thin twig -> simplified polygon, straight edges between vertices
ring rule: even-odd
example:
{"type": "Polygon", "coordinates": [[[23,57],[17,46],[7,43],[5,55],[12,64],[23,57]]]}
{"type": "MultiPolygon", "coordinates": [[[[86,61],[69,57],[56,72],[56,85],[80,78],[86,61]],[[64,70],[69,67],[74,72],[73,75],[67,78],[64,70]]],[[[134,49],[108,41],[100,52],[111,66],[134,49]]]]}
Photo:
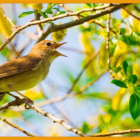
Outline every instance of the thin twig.
{"type": "Polygon", "coordinates": [[[135,4],[134,6],[135,10],[138,10],[136,11],[140,12],[140,10],[135,4]]]}
{"type": "Polygon", "coordinates": [[[29,121],[28,121],[26,117],[19,112],[16,113],[19,113],[20,117],[20,120],[21,118],[24,122],[25,123],[27,124],[27,128],[28,126],[31,130],[32,128],[32,131],[36,134],[38,134],[38,136],[44,136],[38,129],[40,128],[37,128],[33,125],[35,124],[33,124],[29,121]]]}
{"type": "Polygon", "coordinates": [[[140,20],[140,18],[131,13],[131,12],[122,6],[121,6],[123,10],[124,10],[130,15],[138,20],[140,20]]]}
{"type": "MultiPolygon", "coordinates": [[[[35,18],[36,20],[40,20],[41,15],[36,11],[35,14],[35,18]]],[[[43,29],[42,25],[40,24],[38,24],[39,28],[39,31],[42,31],[43,29]]]]}
{"type": "Polygon", "coordinates": [[[14,124],[13,124],[5,119],[5,118],[0,117],[1,120],[6,123],[12,127],[16,128],[17,129],[27,135],[27,136],[36,137],[36,136],[26,131],[19,127],[14,124]]]}
{"type": "MultiPolygon", "coordinates": [[[[107,27],[101,24],[96,20],[92,20],[90,21],[88,22],[90,23],[94,23],[100,26],[105,29],[107,27]]],[[[114,31],[111,27],[110,30],[110,31],[115,34],[118,32],[114,31]]]]}
{"type": "MultiPolygon", "coordinates": [[[[37,23],[37,27],[39,35],[40,36],[41,36],[43,32],[43,28],[40,22],[38,25],[37,23]]],[[[42,16],[37,12],[35,12],[35,18],[36,20],[40,20],[40,16],[42,16]]],[[[35,9],[35,11],[36,11],[36,10],[35,9]]]]}
{"type": "Polygon", "coordinates": [[[140,133],[140,129],[129,129],[131,130],[127,130],[119,131],[111,132],[100,134],[96,134],[90,136],[94,137],[100,137],[107,136],[118,135],[122,134],[135,133],[140,133]]]}
{"type": "MultiPolygon", "coordinates": [[[[28,101],[27,103],[27,100],[29,100],[25,98],[23,99],[19,99],[16,101],[20,100],[19,101],[23,100],[24,102],[25,103],[31,108],[33,109],[44,116],[50,118],[54,123],[58,123],[68,130],[69,131],[71,131],[80,136],[86,136],[86,135],[77,129],[72,127],[66,123],[64,122],[66,121],[57,118],[53,115],[49,113],[46,112],[40,108],[34,105],[32,105],[34,104],[28,101]]],[[[13,103],[15,106],[15,102],[13,101],[12,101],[9,103],[4,104],[6,105],[0,106],[0,110],[2,110],[6,109],[11,106],[13,106],[13,103]]]]}
{"type": "MultiPolygon", "coordinates": [[[[116,7],[117,6],[113,7],[114,6],[104,9],[106,10],[98,11],[97,13],[90,15],[86,17],[80,18],[82,19],[76,18],[76,20],[71,22],[70,22],[59,25],[57,25],[53,27],[46,31],[44,31],[44,32],[40,38],[38,39],[36,43],[46,38],[50,33],[54,32],[68,28],[75,26],[80,25],[86,22],[99,17],[105,15],[109,13],[111,13],[119,9],[120,9],[120,7],[121,5],[125,6],[129,4],[116,4],[118,6],[116,7]]],[[[78,17],[78,15],[74,14],[75,16],[73,17],[78,17]]],[[[74,12],[73,13],[69,13],[69,14],[73,14],[74,12]]]]}
{"type": "Polygon", "coordinates": [[[33,40],[37,40],[38,38],[39,37],[35,34],[28,31],[23,31],[24,34],[33,40]]]}
{"type": "MultiPolygon", "coordinates": [[[[79,13],[87,12],[100,10],[107,8],[108,8],[108,4],[106,5],[101,6],[88,9],[83,9],[80,11],[77,12],[79,13]]],[[[69,12],[73,12],[67,8],[64,4],[59,4],[59,6],[60,6],[64,9],[69,12]]]]}
{"type": "MultiPolygon", "coordinates": [[[[38,107],[50,104],[57,102],[63,101],[64,99],[75,96],[76,95],[78,95],[83,92],[89,87],[94,84],[97,80],[99,80],[100,77],[108,71],[106,70],[105,70],[99,74],[94,80],[89,83],[88,83],[84,86],[77,92],[72,94],[67,94],[62,97],[59,97],[47,100],[43,102],[37,104],[37,106],[40,106],[38,107]]],[[[9,102],[1,106],[0,107],[0,111],[3,111],[1,110],[7,109],[12,106],[17,106],[27,102],[27,99],[25,98],[23,99],[21,99],[9,102]]],[[[22,111],[26,109],[24,109],[19,109],[16,111],[22,111]]]]}
{"type": "Polygon", "coordinates": [[[69,131],[71,131],[76,134],[80,136],[88,136],[86,135],[79,130],[77,130],[77,129],[72,127],[66,123],[65,122],[64,120],[56,118],[54,115],[44,111],[44,110],[34,105],[33,104],[33,103],[28,102],[28,106],[33,109],[38,113],[39,113],[44,116],[49,118],[55,123],[57,123],[61,125],[69,131]]]}
{"type": "Polygon", "coordinates": [[[14,29],[16,29],[18,26],[14,24],[14,22],[8,17],[6,15],[3,10],[1,6],[1,5],[0,3],[0,8],[5,19],[7,19],[14,29]]]}
{"type": "Polygon", "coordinates": [[[107,69],[105,70],[98,75],[95,79],[81,88],[78,92],[71,94],[67,94],[61,97],[54,98],[49,100],[47,100],[43,102],[38,104],[38,106],[42,106],[50,104],[57,102],[63,101],[64,99],[75,96],[76,95],[78,95],[83,92],[89,87],[94,84],[97,80],[99,80],[100,77],[107,72],[107,69]]]}
{"type": "Polygon", "coordinates": [[[11,102],[5,103],[5,104],[0,106],[0,111],[7,109],[12,106],[18,106],[25,103],[27,100],[26,98],[20,99],[20,98],[13,101],[9,101],[11,102]]]}
{"type": "MultiPolygon", "coordinates": [[[[99,21],[94,20],[90,20],[90,21],[87,22],[90,23],[94,23],[100,26],[105,29],[107,27],[103,25],[98,22],[99,21]]],[[[59,4],[59,6],[66,10],[68,12],[74,12],[69,9],[63,4],[59,4]]],[[[110,28],[110,31],[114,33],[115,35],[117,32],[110,28]]],[[[79,19],[78,15],[76,19],[79,19]]],[[[110,5],[109,3],[108,8],[110,5]]],[[[74,16],[74,18],[75,18],[75,17],[74,16]]],[[[120,34],[121,34],[121,33],[120,32],[120,34]]]]}
{"type": "Polygon", "coordinates": [[[58,5],[68,12],[74,12],[69,9],[63,4],[58,4],[58,5]]]}
{"type": "MultiPolygon", "coordinates": [[[[73,122],[68,118],[62,110],[62,107],[59,107],[59,104],[52,104],[52,108],[66,120],[74,127],[77,128],[73,122]]],[[[46,96],[46,94],[44,94],[43,87],[40,87],[41,93],[43,93],[43,95],[46,99],[46,101],[49,97],[46,96]]]]}
{"type": "MultiPolygon", "coordinates": [[[[111,57],[109,45],[110,37],[110,19],[111,15],[109,13],[107,16],[107,28],[106,26],[107,32],[106,44],[106,48],[108,53],[108,61],[107,59],[108,63],[107,61],[108,65],[108,69],[110,73],[110,67],[109,69],[110,63],[110,57],[111,57]]],[[[110,5],[111,5],[111,4],[110,3],[110,5]]]]}
{"type": "Polygon", "coordinates": [[[82,70],[74,81],[71,87],[68,91],[67,93],[69,94],[73,89],[78,81],[85,70],[91,63],[97,55],[98,55],[99,51],[95,53],[89,58],[89,60],[85,65],[82,70]]]}
{"type": "MultiPolygon", "coordinates": [[[[88,20],[94,19],[100,17],[109,13],[111,13],[119,9],[120,9],[120,8],[122,5],[125,6],[129,4],[119,4],[115,6],[113,6],[104,10],[100,11],[97,13],[92,14],[88,16],[82,18],[78,20],[70,22],[64,24],[58,25],[53,28],[52,29],[50,33],[53,32],[68,28],[82,24],[85,22],[90,21],[88,20]]],[[[79,12],[76,12],[72,13],[68,13],[60,15],[53,17],[40,20],[36,21],[29,22],[21,26],[17,27],[17,28],[7,40],[0,46],[0,50],[2,50],[16,35],[17,34],[21,31],[26,28],[37,24],[44,23],[50,21],[52,21],[63,18],[70,16],[78,16],[76,15],[80,14],[79,12]]],[[[37,42],[41,40],[39,39],[43,39],[43,37],[45,37],[45,39],[47,35],[46,33],[46,36],[41,37],[43,36],[41,36],[38,40],[37,42]]],[[[81,14],[82,12],[86,12],[84,11],[82,11],[81,10],[81,14]]],[[[92,10],[94,9],[89,9],[92,10]]]]}

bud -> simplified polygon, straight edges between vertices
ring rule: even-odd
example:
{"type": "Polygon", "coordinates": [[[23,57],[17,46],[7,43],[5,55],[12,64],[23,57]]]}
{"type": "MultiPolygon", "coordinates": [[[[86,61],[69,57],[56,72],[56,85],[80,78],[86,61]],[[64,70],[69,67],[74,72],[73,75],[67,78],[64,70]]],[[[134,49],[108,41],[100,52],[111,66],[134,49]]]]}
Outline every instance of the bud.
{"type": "MultiPolygon", "coordinates": [[[[65,29],[55,32],[53,32],[51,36],[53,40],[54,41],[59,42],[63,40],[66,35],[67,29],[65,29]]],[[[61,25],[61,23],[60,23],[56,25],[61,25]]]]}

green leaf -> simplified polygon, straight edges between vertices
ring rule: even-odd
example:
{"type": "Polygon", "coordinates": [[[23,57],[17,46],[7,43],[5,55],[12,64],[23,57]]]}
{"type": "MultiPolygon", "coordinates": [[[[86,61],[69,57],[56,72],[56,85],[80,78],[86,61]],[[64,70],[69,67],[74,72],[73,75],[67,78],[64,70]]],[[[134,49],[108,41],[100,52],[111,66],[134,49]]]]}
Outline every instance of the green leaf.
{"type": "Polygon", "coordinates": [[[48,10],[43,11],[49,14],[53,14],[53,11],[50,9],[46,9],[48,10]]]}
{"type": "Polygon", "coordinates": [[[129,65],[127,68],[127,76],[130,77],[133,73],[133,69],[132,65],[129,65]]]}
{"type": "Polygon", "coordinates": [[[52,3],[48,3],[46,10],[47,9],[53,8],[52,7],[52,3]]]}
{"type": "Polygon", "coordinates": [[[121,34],[125,34],[126,32],[127,31],[123,28],[121,28],[120,31],[121,34]]]}
{"type": "Polygon", "coordinates": [[[131,115],[134,120],[140,115],[140,99],[137,95],[133,94],[130,96],[129,105],[129,107],[131,115]]]}
{"type": "Polygon", "coordinates": [[[67,12],[65,11],[59,11],[59,14],[65,14],[67,12]]]}
{"type": "Polygon", "coordinates": [[[67,12],[65,11],[60,11],[56,13],[55,16],[62,15],[60,14],[65,14],[67,12]]]}
{"type": "Polygon", "coordinates": [[[53,7],[58,4],[55,3],[52,3],[52,7],[53,7]]]}
{"type": "Polygon", "coordinates": [[[109,66],[109,69],[112,70],[113,70],[113,68],[110,64],[109,66]]]}
{"type": "Polygon", "coordinates": [[[126,84],[123,82],[119,80],[114,79],[110,82],[120,87],[122,87],[127,88],[126,84]]]}
{"type": "Polygon", "coordinates": [[[119,67],[118,67],[113,71],[117,74],[121,69],[120,65],[119,67]]]}
{"type": "Polygon", "coordinates": [[[129,78],[129,82],[133,83],[134,84],[135,84],[137,80],[137,76],[135,75],[131,75],[129,78]]]}
{"type": "Polygon", "coordinates": [[[125,74],[127,73],[127,69],[128,65],[127,61],[124,61],[123,63],[123,67],[125,74]]]}
{"type": "Polygon", "coordinates": [[[35,13],[35,11],[27,11],[29,12],[24,12],[19,15],[18,18],[20,18],[24,17],[33,13],[35,13]]]}
{"type": "Polygon", "coordinates": [[[45,18],[47,18],[48,17],[45,12],[41,12],[40,10],[40,14],[45,18]]]}
{"type": "Polygon", "coordinates": [[[137,84],[136,89],[140,91],[140,85],[138,85],[137,84]]]}
{"type": "Polygon", "coordinates": [[[58,11],[61,11],[59,9],[54,7],[55,8],[51,8],[58,11]]]}
{"type": "Polygon", "coordinates": [[[85,121],[82,126],[81,132],[82,131],[84,133],[86,133],[90,130],[88,125],[85,121]]]}
{"type": "Polygon", "coordinates": [[[56,5],[56,3],[48,3],[47,9],[50,9],[56,5]]]}
{"type": "Polygon", "coordinates": [[[90,3],[86,3],[87,6],[91,8],[92,8],[92,4],[90,3]]]}

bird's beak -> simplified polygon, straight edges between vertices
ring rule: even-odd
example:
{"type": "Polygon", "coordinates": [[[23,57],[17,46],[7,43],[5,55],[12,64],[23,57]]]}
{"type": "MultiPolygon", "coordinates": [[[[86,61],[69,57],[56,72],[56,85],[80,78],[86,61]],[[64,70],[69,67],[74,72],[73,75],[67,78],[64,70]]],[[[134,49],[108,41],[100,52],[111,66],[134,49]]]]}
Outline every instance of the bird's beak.
{"type": "Polygon", "coordinates": [[[62,43],[58,43],[55,45],[55,49],[56,49],[63,45],[64,44],[68,43],[66,42],[62,43]]]}
{"type": "MultiPolygon", "coordinates": [[[[57,43],[57,45],[55,46],[55,50],[56,49],[63,45],[64,44],[68,43],[66,42],[62,42],[64,43],[57,43]]],[[[57,53],[61,56],[67,57],[67,56],[57,51],[57,53]]]]}

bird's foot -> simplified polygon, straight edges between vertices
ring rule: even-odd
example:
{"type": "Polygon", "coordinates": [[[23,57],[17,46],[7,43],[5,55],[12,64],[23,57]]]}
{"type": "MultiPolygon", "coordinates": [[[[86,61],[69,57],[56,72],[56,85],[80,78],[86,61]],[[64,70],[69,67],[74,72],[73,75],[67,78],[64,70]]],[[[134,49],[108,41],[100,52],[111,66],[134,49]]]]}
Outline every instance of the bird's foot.
{"type": "Polygon", "coordinates": [[[26,108],[24,109],[30,109],[30,106],[27,104],[29,103],[33,104],[34,103],[30,98],[26,97],[26,102],[24,107],[26,108]]]}

